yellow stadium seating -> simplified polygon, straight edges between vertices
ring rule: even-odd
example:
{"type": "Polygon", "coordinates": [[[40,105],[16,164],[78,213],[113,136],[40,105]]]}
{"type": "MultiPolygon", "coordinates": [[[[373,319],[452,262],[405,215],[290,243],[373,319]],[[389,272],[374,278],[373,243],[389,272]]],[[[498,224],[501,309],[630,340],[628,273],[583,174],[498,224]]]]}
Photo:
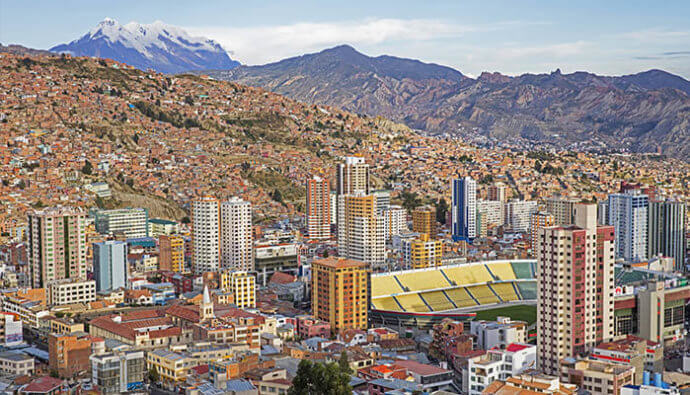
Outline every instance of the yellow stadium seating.
{"type": "Polygon", "coordinates": [[[454,309],[455,307],[445,296],[442,291],[432,291],[430,292],[425,292],[421,294],[422,298],[432,307],[433,311],[441,311],[454,309]]]}
{"type": "Polygon", "coordinates": [[[474,306],[478,305],[467,292],[464,288],[453,288],[455,289],[444,290],[448,296],[455,304],[459,308],[474,306]]]}
{"type": "Polygon", "coordinates": [[[478,300],[480,304],[490,304],[499,303],[500,301],[487,285],[477,285],[468,288],[468,291],[478,300]]]}
{"type": "Polygon", "coordinates": [[[384,298],[372,299],[372,303],[373,303],[376,309],[387,310],[397,311],[401,311],[400,307],[392,297],[386,297],[384,298]]]}
{"type": "Polygon", "coordinates": [[[456,282],[456,285],[465,285],[493,281],[492,277],[483,264],[479,265],[471,265],[448,268],[443,269],[444,273],[452,280],[456,282]]]}
{"type": "Polygon", "coordinates": [[[500,297],[504,302],[520,300],[519,296],[516,293],[513,287],[512,283],[497,283],[490,285],[493,289],[500,297]]]}
{"type": "Polygon", "coordinates": [[[395,297],[405,310],[409,312],[430,312],[429,308],[425,305],[423,301],[419,296],[419,294],[406,294],[404,295],[396,295],[395,297]]]}
{"type": "Polygon", "coordinates": [[[511,280],[516,279],[516,277],[512,267],[510,263],[506,262],[502,263],[488,263],[487,265],[489,269],[494,275],[498,277],[499,280],[511,280]]]}
{"type": "Polygon", "coordinates": [[[400,286],[392,275],[388,275],[386,276],[371,276],[371,282],[372,296],[384,296],[404,292],[404,291],[400,286]]]}
{"type": "Polygon", "coordinates": [[[451,285],[443,276],[439,270],[430,270],[426,271],[419,271],[411,273],[398,274],[397,277],[404,286],[408,287],[410,291],[416,291],[441,288],[445,288],[451,285]]]}

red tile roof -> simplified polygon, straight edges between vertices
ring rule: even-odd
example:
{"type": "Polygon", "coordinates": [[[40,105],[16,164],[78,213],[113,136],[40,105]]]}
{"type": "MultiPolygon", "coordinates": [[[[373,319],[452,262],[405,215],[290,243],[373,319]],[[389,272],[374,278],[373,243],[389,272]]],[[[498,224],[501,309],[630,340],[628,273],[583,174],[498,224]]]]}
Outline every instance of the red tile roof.
{"type": "Polygon", "coordinates": [[[511,352],[517,352],[525,349],[531,347],[530,345],[523,344],[511,343],[506,347],[506,351],[511,352]]]}
{"type": "Polygon", "coordinates": [[[279,272],[275,272],[271,277],[269,281],[271,283],[281,284],[285,284],[292,283],[296,281],[296,277],[291,275],[287,273],[279,272]]]}
{"type": "Polygon", "coordinates": [[[37,379],[28,384],[23,390],[23,392],[31,392],[46,393],[51,391],[62,385],[63,381],[59,379],[48,376],[44,376],[37,379]]]}

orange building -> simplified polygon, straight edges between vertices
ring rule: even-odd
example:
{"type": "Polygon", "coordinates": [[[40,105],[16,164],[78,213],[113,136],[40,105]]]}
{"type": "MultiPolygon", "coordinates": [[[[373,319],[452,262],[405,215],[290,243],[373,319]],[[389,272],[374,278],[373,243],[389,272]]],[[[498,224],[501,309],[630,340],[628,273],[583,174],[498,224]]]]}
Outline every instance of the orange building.
{"type": "Polygon", "coordinates": [[[368,316],[370,277],[368,265],[363,262],[337,257],[330,257],[325,259],[315,260],[312,264],[312,307],[314,317],[329,322],[334,331],[351,328],[358,329],[366,329],[368,316]]]}
{"type": "Polygon", "coordinates": [[[436,238],[437,234],[436,215],[436,211],[435,207],[426,205],[415,208],[412,213],[412,231],[422,234],[428,234],[431,239],[436,238]]]}
{"type": "Polygon", "coordinates": [[[159,270],[166,270],[179,273],[184,271],[184,239],[178,235],[161,235],[159,239],[159,270]]]}
{"type": "Polygon", "coordinates": [[[83,333],[79,334],[49,334],[49,365],[51,370],[55,370],[63,377],[70,377],[77,374],[82,371],[87,371],[91,368],[89,358],[91,354],[92,342],[92,338],[88,335],[83,333]]]}
{"type": "Polygon", "coordinates": [[[319,176],[314,178],[307,180],[306,187],[307,194],[306,199],[306,208],[307,230],[309,238],[314,239],[326,239],[330,238],[331,211],[330,202],[330,189],[328,180],[322,179],[319,176]]]}

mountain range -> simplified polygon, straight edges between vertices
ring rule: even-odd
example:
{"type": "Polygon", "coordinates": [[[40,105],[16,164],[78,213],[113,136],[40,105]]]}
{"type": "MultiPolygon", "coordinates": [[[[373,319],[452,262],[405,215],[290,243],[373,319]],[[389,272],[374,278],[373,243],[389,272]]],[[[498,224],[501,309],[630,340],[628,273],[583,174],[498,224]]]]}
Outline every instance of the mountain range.
{"type": "Polygon", "coordinates": [[[157,21],[150,24],[143,24],[132,22],[122,25],[110,18],[106,18],[83,36],[67,44],[60,44],[49,49],[53,52],[70,54],[76,56],[87,56],[113,59],[133,66],[142,70],[152,69],[164,73],[179,73],[195,70],[210,69],[230,69],[239,65],[239,62],[232,60],[225,49],[215,41],[202,37],[193,37],[180,28],[157,21]]]}
{"type": "Polygon", "coordinates": [[[343,45],[312,54],[300,56],[261,66],[242,66],[227,70],[203,71],[212,77],[265,88],[308,103],[325,104],[368,115],[380,115],[434,134],[462,135],[479,141],[514,142],[551,145],[561,148],[658,152],[681,158],[690,158],[690,81],[661,70],[653,70],[631,75],[612,77],[583,72],[564,74],[559,70],[546,74],[503,75],[499,73],[483,73],[477,78],[470,78],[449,67],[389,56],[368,57],[349,46],[343,45]]]}

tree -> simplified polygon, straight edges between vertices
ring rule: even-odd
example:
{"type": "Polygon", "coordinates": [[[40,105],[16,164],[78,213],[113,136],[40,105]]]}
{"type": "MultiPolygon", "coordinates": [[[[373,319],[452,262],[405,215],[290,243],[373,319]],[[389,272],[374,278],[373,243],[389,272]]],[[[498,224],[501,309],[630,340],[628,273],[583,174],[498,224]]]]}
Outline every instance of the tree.
{"type": "Polygon", "coordinates": [[[351,394],[352,390],[349,384],[350,376],[342,371],[337,363],[330,363],[326,365],[318,363],[314,363],[308,360],[302,360],[299,364],[297,373],[293,381],[293,385],[288,392],[289,395],[317,395],[325,394],[342,395],[351,394]]]}
{"type": "Polygon", "coordinates": [[[448,210],[448,205],[445,199],[446,198],[439,198],[436,204],[436,221],[442,224],[446,223],[447,214],[448,210]]]}
{"type": "Polygon", "coordinates": [[[148,376],[149,382],[154,383],[156,383],[160,381],[160,376],[156,369],[152,367],[152,368],[149,369],[148,376]]]}
{"type": "Polygon", "coordinates": [[[51,369],[49,375],[54,378],[59,378],[59,372],[55,369],[51,369]]]}
{"type": "Polygon", "coordinates": [[[410,211],[422,204],[422,202],[417,193],[408,191],[403,191],[401,194],[402,201],[402,206],[409,211],[410,211]]]}
{"type": "Polygon", "coordinates": [[[327,249],[325,250],[324,250],[323,254],[323,258],[327,258],[329,257],[329,253],[327,249]]]}
{"type": "Polygon", "coordinates": [[[348,358],[347,353],[344,349],[341,353],[338,363],[339,367],[342,372],[347,374],[350,375],[353,373],[351,367],[350,367],[348,358]]]}
{"type": "Polygon", "coordinates": [[[83,174],[90,175],[91,175],[93,171],[93,167],[91,163],[87,160],[81,170],[83,174]]]}

